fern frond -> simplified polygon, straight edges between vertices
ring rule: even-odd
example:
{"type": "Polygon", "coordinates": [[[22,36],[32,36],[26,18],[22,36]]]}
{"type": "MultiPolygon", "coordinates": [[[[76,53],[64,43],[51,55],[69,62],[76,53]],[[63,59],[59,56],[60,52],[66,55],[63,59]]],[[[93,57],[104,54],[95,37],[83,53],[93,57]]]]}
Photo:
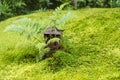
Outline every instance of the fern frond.
{"type": "Polygon", "coordinates": [[[62,26],[71,19],[75,17],[75,14],[68,12],[68,13],[64,15],[59,19],[56,21],[56,25],[60,27],[61,26],[62,26]]]}
{"type": "Polygon", "coordinates": [[[26,31],[25,28],[21,27],[22,26],[11,25],[7,27],[6,27],[4,31],[4,32],[9,31],[19,32],[21,34],[25,32],[26,31]]]}
{"type": "Polygon", "coordinates": [[[18,20],[17,20],[11,25],[5,28],[7,29],[3,30],[6,32],[7,31],[12,31],[19,32],[21,34],[25,34],[26,35],[28,39],[32,37],[38,40],[36,37],[38,34],[42,32],[42,31],[45,27],[46,26],[42,26],[44,25],[40,22],[35,21],[28,18],[23,18],[18,20]]]}
{"type": "Polygon", "coordinates": [[[5,28],[4,32],[11,31],[20,33],[20,35],[26,34],[28,39],[33,35],[33,34],[26,29],[26,28],[16,25],[13,24],[5,28]]]}
{"type": "Polygon", "coordinates": [[[47,45],[51,43],[57,42],[60,43],[60,39],[58,38],[54,38],[50,39],[47,43],[47,45]]]}
{"type": "Polygon", "coordinates": [[[61,5],[59,6],[61,7],[57,7],[53,13],[53,15],[49,17],[51,21],[50,22],[51,26],[55,26],[56,24],[56,20],[59,19],[59,14],[60,16],[61,12],[65,6],[69,4],[70,3],[65,3],[61,5]]]}
{"type": "Polygon", "coordinates": [[[20,19],[16,21],[15,20],[15,24],[23,26],[23,27],[27,28],[27,30],[33,33],[40,33],[41,29],[45,27],[41,27],[44,25],[40,22],[39,22],[32,20],[28,18],[23,18],[21,19],[20,19]]]}
{"type": "Polygon", "coordinates": [[[61,5],[59,6],[61,7],[57,7],[55,10],[55,12],[61,11],[65,6],[69,4],[70,3],[65,3],[61,5]]]}
{"type": "Polygon", "coordinates": [[[48,48],[44,48],[48,45],[44,43],[40,43],[35,46],[39,49],[39,51],[40,54],[44,53],[49,52],[50,49],[48,48]]]}
{"type": "Polygon", "coordinates": [[[13,24],[16,24],[28,26],[30,24],[31,20],[32,19],[27,18],[23,18],[18,20],[17,19],[14,23],[13,21],[13,24]]]}
{"type": "Polygon", "coordinates": [[[40,49],[44,49],[46,45],[45,43],[40,43],[35,46],[40,50],[40,49]]]}
{"type": "Polygon", "coordinates": [[[46,45],[45,43],[40,43],[37,45],[36,46],[39,50],[39,52],[36,57],[36,61],[39,62],[41,59],[42,61],[42,57],[44,56],[44,54],[50,51],[50,48],[46,48],[45,49],[46,45]]]}

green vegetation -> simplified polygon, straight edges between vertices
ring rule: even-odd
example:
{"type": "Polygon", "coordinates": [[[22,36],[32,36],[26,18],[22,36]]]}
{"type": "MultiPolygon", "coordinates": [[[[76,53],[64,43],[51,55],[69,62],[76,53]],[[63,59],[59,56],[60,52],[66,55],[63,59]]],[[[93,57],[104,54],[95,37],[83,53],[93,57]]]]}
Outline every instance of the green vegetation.
{"type": "Polygon", "coordinates": [[[55,42],[60,43],[60,39],[58,38],[54,38],[50,39],[47,43],[47,44],[54,43],[55,42]]]}
{"type": "MultiPolygon", "coordinates": [[[[62,5],[61,6],[56,8],[55,11],[54,11],[52,16],[50,16],[50,19],[46,19],[45,21],[47,22],[41,21],[39,22],[31,20],[32,19],[26,18],[25,18],[17,20],[7,27],[6,28],[4,31],[6,32],[7,31],[11,31],[20,33],[20,35],[26,35],[27,37],[27,39],[31,39],[31,40],[34,45],[37,45],[41,44],[41,40],[37,37],[40,37],[40,34],[43,33],[44,30],[49,27],[55,27],[53,26],[59,27],[64,26],[66,22],[67,22],[72,18],[75,16],[75,15],[69,12],[65,14],[62,16],[60,15],[62,10],[63,9],[65,5],[67,5],[66,3],[62,5]],[[37,44],[36,44],[36,40],[37,40],[37,44]]],[[[46,46],[41,47],[41,45],[39,46],[35,46],[38,48],[39,52],[38,52],[41,57],[40,58],[44,56],[43,54],[47,51],[43,51],[46,50],[48,51],[46,52],[50,51],[48,49],[44,49],[46,46]]],[[[47,44],[45,45],[48,45],[53,42],[57,42],[61,40],[57,38],[52,38],[54,39],[49,40],[47,44]]],[[[38,57],[37,58],[38,60],[38,57]]]]}
{"type": "Polygon", "coordinates": [[[16,16],[14,15],[26,14],[36,11],[44,11],[52,9],[54,9],[60,5],[67,2],[68,4],[68,2],[71,3],[67,6],[66,7],[65,9],[77,9],[86,7],[95,8],[111,8],[120,7],[120,0],[0,0],[0,20],[3,20],[9,17],[16,16]]]}
{"type": "MultiPolygon", "coordinates": [[[[73,11],[72,12],[77,15],[77,16],[68,22],[65,26],[60,26],[62,27],[60,28],[65,30],[63,34],[62,41],[63,50],[61,51],[56,51],[56,53],[51,57],[36,63],[36,55],[39,51],[36,47],[31,40],[26,39],[26,34],[21,37],[18,33],[12,32],[3,32],[6,27],[7,26],[16,21],[27,17],[28,18],[32,20],[39,21],[44,21],[44,19],[48,19],[48,18],[51,14],[51,12],[39,12],[27,15],[20,16],[11,18],[4,21],[0,22],[0,71],[0,80],[119,80],[120,78],[120,29],[119,31],[120,25],[120,13],[119,15],[120,10],[119,8],[103,9],[97,9],[93,8],[95,9],[84,9],[73,11]]],[[[44,42],[43,37],[41,34],[36,38],[39,38],[41,43],[44,42]]],[[[36,46],[41,46],[46,44],[39,44],[36,46]]],[[[67,11],[63,11],[61,15],[65,13],[67,11]]],[[[40,49],[44,51],[41,47],[40,49]]]]}

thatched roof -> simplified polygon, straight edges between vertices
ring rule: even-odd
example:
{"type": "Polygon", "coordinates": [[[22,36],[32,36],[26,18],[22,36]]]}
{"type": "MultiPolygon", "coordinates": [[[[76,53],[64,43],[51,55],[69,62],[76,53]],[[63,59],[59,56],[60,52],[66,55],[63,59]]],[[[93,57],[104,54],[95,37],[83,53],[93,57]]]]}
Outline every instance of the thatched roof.
{"type": "Polygon", "coordinates": [[[61,35],[64,30],[60,30],[55,27],[51,27],[47,28],[43,33],[46,34],[56,34],[61,35]]]}

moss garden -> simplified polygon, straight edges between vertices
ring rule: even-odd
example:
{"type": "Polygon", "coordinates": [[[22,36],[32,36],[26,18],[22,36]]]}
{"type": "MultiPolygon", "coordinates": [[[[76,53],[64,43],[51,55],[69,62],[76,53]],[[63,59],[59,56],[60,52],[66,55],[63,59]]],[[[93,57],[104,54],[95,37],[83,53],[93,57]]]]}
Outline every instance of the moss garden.
{"type": "MultiPolygon", "coordinates": [[[[46,19],[50,16],[52,11],[40,12],[30,13],[32,14],[18,16],[11,18],[5,20],[0,22],[0,80],[120,80],[120,8],[87,8],[83,9],[73,10],[68,11],[76,15],[64,25],[59,25],[62,27],[57,27],[63,30],[65,30],[64,31],[61,38],[61,45],[63,49],[55,51],[53,55],[51,57],[41,60],[42,52],[48,51],[49,49],[42,47],[45,46],[44,42],[44,38],[43,34],[36,35],[39,40],[39,42],[36,38],[32,37],[26,33],[22,35],[22,32],[19,33],[10,31],[4,32],[5,28],[15,22],[21,19],[25,19],[27,18],[42,24],[42,25],[39,30],[42,30],[46,24],[46,19]],[[39,45],[39,48],[35,47],[39,45]]],[[[64,11],[62,11],[58,18],[63,14],[67,12],[65,9],[64,11]]],[[[35,34],[29,33],[33,36],[35,34]]],[[[18,27],[20,28],[19,30],[23,28],[18,27]]],[[[54,17],[52,20],[54,21],[54,17]]],[[[60,22],[63,23],[65,22],[60,22]]]]}

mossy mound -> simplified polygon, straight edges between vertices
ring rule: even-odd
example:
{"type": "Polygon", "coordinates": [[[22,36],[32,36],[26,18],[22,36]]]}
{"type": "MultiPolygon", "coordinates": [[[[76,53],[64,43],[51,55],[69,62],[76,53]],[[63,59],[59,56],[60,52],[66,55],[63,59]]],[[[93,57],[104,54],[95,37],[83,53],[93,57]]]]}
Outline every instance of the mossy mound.
{"type": "MultiPolygon", "coordinates": [[[[0,75],[0,79],[7,80],[5,79],[18,80],[119,80],[120,76],[120,23],[120,13],[119,15],[120,10],[119,8],[103,9],[94,8],[92,9],[83,9],[74,11],[70,11],[77,15],[75,18],[70,21],[64,26],[61,28],[65,30],[61,39],[62,49],[61,51],[57,51],[51,58],[48,58],[37,63],[31,61],[35,59],[27,56],[25,56],[29,54],[34,57],[37,52],[36,48],[31,44],[22,44],[21,43],[26,41],[26,38],[20,36],[16,33],[10,32],[4,33],[3,31],[7,25],[11,24],[12,22],[21,18],[27,17],[38,21],[44,21],[44,19],[49,17],[50,13],[51,12],[40,12],[16,17],[0,22],[0,75]],[[27,63],[23,61],[23,63],[19,63],[19,64],[11,60],[14,60],[19,61],[27,59],[26,60],[28,59],[27,63]],[[9,63],[5,63],[6,60],[9,60],[9,63]],[[16,44],[20,44],[17,48],[16,44]],[[8,57],[7,55],[11,55],[9,54],[12,54],[12,55],[8,57]],[[16,54],[14,56],[12,53],[16,54]]],[[[43,36],[40,36],[41,42],[43,42],[43,36]]],[[[64,14],[67,11],[63,11],[64,14]]]]}

